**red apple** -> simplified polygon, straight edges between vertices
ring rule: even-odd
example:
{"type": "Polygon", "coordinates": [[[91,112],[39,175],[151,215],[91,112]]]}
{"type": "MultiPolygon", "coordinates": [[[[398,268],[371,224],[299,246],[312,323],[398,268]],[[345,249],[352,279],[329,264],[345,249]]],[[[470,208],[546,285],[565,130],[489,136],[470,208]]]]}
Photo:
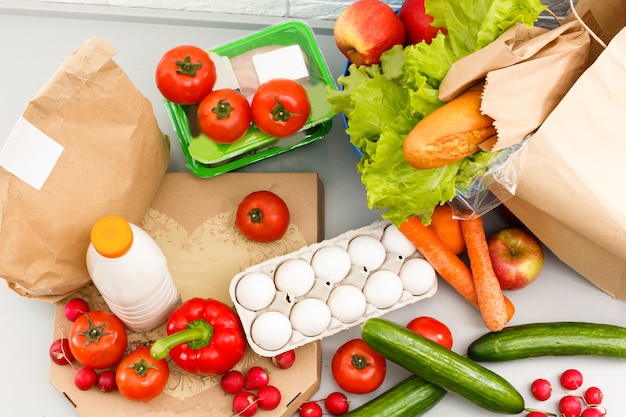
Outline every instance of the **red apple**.
{"type": "Polygon", "coordinates": [[[404,24],[389,5],[379,0],[357,0],[342,11],[337,18],[334,25],[334,37],[337,47],[347,58],[351,62],[359,66],[376,64],[380,63],[380,57],[382,53],[396,45],[403,45],[406,39],[404,24]]]}
{"type": "Polygon", "coordinates": [[[535,280],[539,275],[542,270],[544,261],[544,255],[541,245],[535,237],[521,228],[509,227],[499,230],[489,238],[488,243],[489,252],[495,274],[503,290],[517,290],[523,288],[535,280]]]}
{"type": "Polygon", "coordinates": [[[398,16],[404,25],[406,33],[406,44],[416,44],[424,40],[428,45],[440,30],[446,35],[448,31],[444,28],[433,27],[432,23],[434,19],[433,16],[426,14],[425,7],[425,0],[405,0],[405,1],[398,12],[398,16]]]}

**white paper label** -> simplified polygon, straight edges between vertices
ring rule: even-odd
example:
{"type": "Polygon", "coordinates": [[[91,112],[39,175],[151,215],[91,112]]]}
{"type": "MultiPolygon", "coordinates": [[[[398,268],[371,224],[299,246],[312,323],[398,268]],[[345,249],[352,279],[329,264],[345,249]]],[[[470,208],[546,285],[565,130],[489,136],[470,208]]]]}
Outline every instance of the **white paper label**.
{"type": "Polygon", "coordinates": [[[39,191],[51,173],[63,150],[62,146],[22,117],[20,117],[17,122],[0,152],[0,166],[39,191]]]}
{"type": "Polygon", "coordinates": [[[254,56],[252,59],[260,84],[275,78],[285,78],[295,80],[308,77],[309,75],[307,66],[303,56],[302,51],[299,45],[292,45],[254,56]]]}
{"type": "Polygon", "coordinates": [[[215,65],[216,71],[216,81],[213,90],[228,88],[240,91],[240,87],[230,61],[228,57],[223,56],[210,52],[209,54],[215,65]]]}

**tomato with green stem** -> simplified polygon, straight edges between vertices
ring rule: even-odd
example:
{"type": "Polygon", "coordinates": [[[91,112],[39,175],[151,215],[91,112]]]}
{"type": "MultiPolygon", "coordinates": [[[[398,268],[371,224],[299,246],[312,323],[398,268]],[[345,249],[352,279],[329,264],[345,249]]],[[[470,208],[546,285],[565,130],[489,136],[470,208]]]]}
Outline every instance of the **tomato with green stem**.
{"type": "Polygon", "coordinates": [[[198,122],[200,130],[209,138],[218,143],[226,144],[234,142],[243,137],[250,127],[251,119],[251,114],[250,105],[246,97],[241,93],[233,89],[227,88],[214,90],[203,98],[198,107],[198,122]]]}
{"type": "Polygon", "coordinates": [[[285,233],[289,225],[290,219],[290,215],[288,207],[284,200],[274,193],[266,190],[260,190],[248,194],[239,204],[236,212],[235,225],[248,239],[261,242],[271,242],[280,239],[285,233]]]}
{"type": "Polygon", "coordinates": [[[193,45],[180,45],[169,50],[164,54],[157,65],[155,77],[157,87],[163,96],[171,102],[184,105],[197,104],[208,94],[212,91],[216,81],[216,68],[214,62],[206,51],[193,45]]]}
{"type": "Polygon", "coordinates": [[[169,366],[166,359],[159,360],[152,358],[149,346],[141,346],[124,357],[120,362],[117,368],[115,381],[119,392],[124,397],[131,400],[143,402],[147,402],[156,397],[163,391],[167,383],[170,373],[169,366]]]}
{"type": "Polygon", "coordinates": [[[127,334],[126,329],[122,321],[112,313],[98,310],[85,313],[74,321],[68,337],[71,352],[74,358],[83,366],[95,369],[102,369],[111,367],[118,363],[127,349],[127,334]]]}
{"type": "Polygon", "coordinates": [[[372,392],[378,388],[384,380],[386,373],[386,359],[366,344],[362,339],[356,338],[349,341],[340,346],[333,356],[331,364],[331,368],[334,379],[338,386],[345,391],[355,394],[363,394],[372,392]]]}
{"type": "Polygon", "coordinates": [[[295,80],[276,78],[265,82],[258,87],[254,94],[251,105],[252,121],[261,131],[280,138],[289,136],[300,130],[305,124],[311,112],[311,105],[305,88],[295,80]]]}

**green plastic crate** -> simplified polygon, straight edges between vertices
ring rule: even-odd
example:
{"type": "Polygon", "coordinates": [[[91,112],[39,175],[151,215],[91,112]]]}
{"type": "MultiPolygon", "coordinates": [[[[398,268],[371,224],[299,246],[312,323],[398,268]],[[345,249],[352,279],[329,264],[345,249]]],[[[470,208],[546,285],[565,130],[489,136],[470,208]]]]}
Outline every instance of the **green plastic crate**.
{"type": "Polygon", "coordinates": [[[176,104],[164,99],[165,105],[177,134],[189,170],[197,176],[207,178],[237,169],[261,160],[281,154],[321,139],[330,131],[334,112],[326,100],[326,86],[336,88],[333,77],[317,44],[314,34],[308,25],[299,21],[289,21],[268,28],[227,44],[210,49],[210,52],[228,58],[232,58],[254,49],[266,46],[286,46],[299,45],[308,63],[309,78],[306,88],[311,104],[311,114],[305,126],[294,135],[284,138],[278,138],[264,133],[252,126],[242,138],[230,144],[220,144],[213,141],[202,133],[195,122],[195,112],[198,107],[176,104]]]}

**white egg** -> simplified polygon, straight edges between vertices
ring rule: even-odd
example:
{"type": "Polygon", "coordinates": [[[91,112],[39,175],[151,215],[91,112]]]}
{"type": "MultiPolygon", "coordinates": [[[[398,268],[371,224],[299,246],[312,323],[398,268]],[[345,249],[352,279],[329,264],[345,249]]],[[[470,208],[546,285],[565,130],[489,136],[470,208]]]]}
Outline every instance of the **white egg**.
{"type": "Polygon", "coordinates": [[[385,309],[391,307],[402,297],[403,287],[400,277],[396,274],[387,270],[381,270],[375,272],[368,277],[363,288],[363,292],[368,302],[379,309],[385,309]]]}
{"type": "Polygon", "coordinates": [[[290,259],[279,265],[274,275],[274,280],[276,288],[287,293],[293,297],[298,297],[307,293],[312,287],[314,283],[315,277],[313,269],[309,263],[301,259],[290,259]]]}
{"type": "Polygon", "coordinates": [[[406,261],[402,266],[399,273],[404,289],[414,295],[420,295],[426,293],[435,284],[436,278],[436,272],[430,263],[426,260],[422,258],[413,258],[406,261]]]}
{"type": "Polygon", "coordinates": [[[346,250],[337,246],[326,246],[316,251],[313,256],[311,261],[311,265],[317,278],[329,283],[332,284],[339,282],[345,278],[350,271],[351,265],[351,260],[350,256],[346,250]]]}
{"type": "Polygon", "coordinates": [[[362,235],[352,239],[349,243],[348,248],[348,252],[354,265],[365,267],[367,270],[372,271],[380,267],[384,263],[386,255],[386,250],[380,240],[368,235],[362,235]]]}
{"type": "Polygon", "coordinates": [[[332,290],[327,301],[327,304],[331,312],[332,316],[345,323],[352,323],[362,317],[366,310],[366,298],[362,291],[352,285],[340,285],[332,290]]]}
{"type": "Polygon", "coordinates": [[[253,321],[250,332],[252,340],[261,348],[270,351],[274,351],[279,349],[286,345],[291,338],[292,334],[292,330],[291,323],[288,317],[279,312],[273,311],[269,311],[261,314],[253,321]]]}
{"type": "Polygon", "coordinates": [[[317,336],[327,329],[331,321],[331,315],[330,310],[326,303],[316,298],[306,298],[296,303],[293,307],[290,314],[290,318],[293,329],[297,330],[305,336],[317,336]]]}
{"type": "Polygon", "coordinates": [[[386,249],[387,252],[400,255],[406,258],[414,254],[417,249],[405,235],[394,225],[391,224],[385,228],[381,241],[386,249]]]}
{"type": "Polygon", "coordinates": [[[256,311],[264,309],[273,301],[276,291],[274,283],[271,277],[264,273],[260,272],[251,272],[242,277],[237,284],[235,291],[236,298],[240,305],[249,310],[256,311]]]}

